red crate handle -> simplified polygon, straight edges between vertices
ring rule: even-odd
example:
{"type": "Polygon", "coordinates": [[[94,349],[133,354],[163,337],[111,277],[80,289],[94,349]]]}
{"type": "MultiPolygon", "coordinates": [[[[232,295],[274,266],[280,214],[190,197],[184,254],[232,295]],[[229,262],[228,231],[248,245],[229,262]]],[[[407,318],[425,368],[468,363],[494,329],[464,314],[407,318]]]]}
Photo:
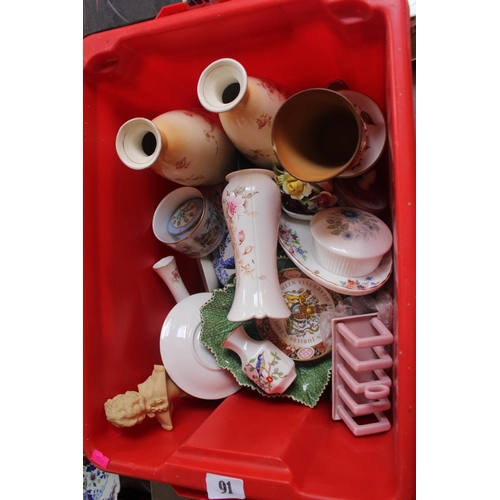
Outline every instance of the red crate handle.
{"type": "Polygon", "coordinates": [[[179,2],[169,5],[164,6],[159,12],[156,19],[195,9],[202,7],[209,7],[212,5],[229,1],[230,0],[180,0],[179,2]]]}

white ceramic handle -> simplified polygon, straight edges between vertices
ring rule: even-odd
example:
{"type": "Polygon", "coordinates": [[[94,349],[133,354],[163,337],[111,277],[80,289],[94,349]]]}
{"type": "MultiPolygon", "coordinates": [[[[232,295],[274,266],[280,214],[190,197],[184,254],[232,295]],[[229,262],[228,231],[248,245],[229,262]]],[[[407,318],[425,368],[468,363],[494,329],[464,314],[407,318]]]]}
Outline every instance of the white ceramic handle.
{"type": "Polygon", "coordinates": [[[169,289],[177,303],[189,296],[191,296],[184,284],[177,267],[175,257],[171,256],[167,256],[153,265],[153,268],[165,283],[169,289]]]}

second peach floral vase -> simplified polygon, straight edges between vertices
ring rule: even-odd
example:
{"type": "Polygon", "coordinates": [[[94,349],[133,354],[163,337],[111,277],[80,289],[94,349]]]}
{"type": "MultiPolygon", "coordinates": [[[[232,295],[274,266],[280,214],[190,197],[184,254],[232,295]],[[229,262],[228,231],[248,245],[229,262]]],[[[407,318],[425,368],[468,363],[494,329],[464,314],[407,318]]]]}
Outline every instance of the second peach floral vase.
{"type": "Polygon", "coordinates": [[[270,169],[279,162],[272,146],[271,132],[274,118],[280,107],[287,97],[287,92],[274,82],[268,80],[247,75],[245,67],[238,61],[228,58],[223,58],[215,61],[205,68],[198,81],[198,97],[201,104],[208,111],[219,114],[221,123],[227,135],[239,151],[256,166],[270,169]]]}

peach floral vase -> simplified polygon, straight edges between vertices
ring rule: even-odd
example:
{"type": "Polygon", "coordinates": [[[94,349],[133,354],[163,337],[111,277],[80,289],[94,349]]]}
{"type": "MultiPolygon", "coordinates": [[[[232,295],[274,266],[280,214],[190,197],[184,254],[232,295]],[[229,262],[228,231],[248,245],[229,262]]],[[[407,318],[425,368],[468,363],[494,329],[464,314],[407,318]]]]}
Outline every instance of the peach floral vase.
{"type": "Polygon", "coordinates": [[[269,80],[248,76],[246,70],[241,63],[233,59],[226,58],[213,61],[202,73],[198,82],[198,97],[202,106],[209,111],[219,114],[221,123],[227,135],[239,151],[254,164],[259,167],[271,169],[278,161],[272,145],[271,132],[274,118],[281,105],[286,99],[286,92],[275,83],[269,80]]]}
{"type": "Polygon", "coordinates": [[[235,294],[231,308],[227,316],[227,320],[236,322],[265,317],[281,319],[287,319],[291,313],[283,298],[278,276],[277,263],[277,249],[279,222],[281,207],[280,191],[273,179],[273,172],[265,169],[257,168],[232,172],[225,177],[228,182],[222,194],[222,205],[233,249],[235,261],[235,294]]]}
{"type": "Polygon", "coordinates": [[[138,170],[150,168],[161,176],[184,186],[214,185],[224,181],[225,175],[236,168],[236,149],[227,136],[222,127],[218,116],[203,110],[173,110],[162,114],[151,120],[142,117],[132,118],[121,126],[116,137],[116,151],[122,162],[131,169],[138,170]]]}

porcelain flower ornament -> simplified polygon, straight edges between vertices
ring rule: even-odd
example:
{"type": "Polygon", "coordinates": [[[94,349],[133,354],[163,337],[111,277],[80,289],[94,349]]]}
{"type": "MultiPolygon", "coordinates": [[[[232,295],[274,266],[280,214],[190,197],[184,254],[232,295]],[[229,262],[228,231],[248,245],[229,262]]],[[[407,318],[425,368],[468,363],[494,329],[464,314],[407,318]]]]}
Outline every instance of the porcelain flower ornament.
{"type": "Polygon", "coordinates": [[[309,183],[295,178],[288,173],[284,173],[284,174],[277,176],[281,182],[281,187],[284,193],[290,195],[293,199],[300,200],[308,196],[312,193],[313,189],[311,184],[309,183]]]}
{"type": "Polygon", "coordinates": [[[319,183],[308,182],[297,179],[289,173],[274,166],[274,178],[282,194],[290,197],[289,204],[307,212],[315,213],[320,210],[334,206],[338,202],[338,197],[332,193],[333,189],[333,184],[331,180],[327,180],[319,183]]]}

